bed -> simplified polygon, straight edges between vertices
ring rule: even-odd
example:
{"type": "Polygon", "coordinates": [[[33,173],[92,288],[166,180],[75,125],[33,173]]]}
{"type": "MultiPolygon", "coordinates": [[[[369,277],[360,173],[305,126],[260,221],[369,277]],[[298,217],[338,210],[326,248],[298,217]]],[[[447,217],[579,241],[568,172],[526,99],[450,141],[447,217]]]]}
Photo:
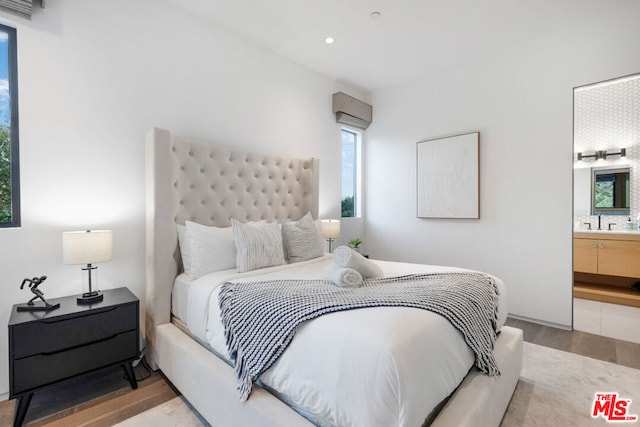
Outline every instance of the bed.
{"type": "MultiPolygon", "coordinates": [[[[248,280],[231,271],[216,273],[214,278],[204,277],[195,281],[181,280],[181,259],[176,225],[191,221],[209,226],[228,227],[232,218],[244,221],[295,221],[309,212],[317,219],[319,163],[317,159],[295,159],[259,154],[212,143],[176,137],[166,130],[153,128],[146,135],[146,260],[147,284],[146,313],[146,344],[148,360],[154,368],[159,368],[211,425],[304,426],[317,424],[336,425],[365,422],[368,411],[362,409],[360,415],[349,413],[348,404],[332,422],[324,422],[300,402],[268,384],[254,388],[248,400],[240,401],[238,394],[236,373],[220,353],[220,335],[215,336],[215,325],[208,324],[215,314],[197,324],[190,317],[204,317],[185,308],[199,305],[207,313],[217,306],[214,289],[228,280],[248,280]],[[201,294],[189,292],[201,282],[208,282],[201,286],[201,294]]],[[[419,425],[425,420],[435,426],[498,425],[507,407],[521,371],[522,359],[522,331],[502,325],[492,353],[502,375],[490,376],[471,368],[460,377],[461,381],[448,398],[440,399],[435,411],[430,408],[417,409],[416,397],[429,394],[429,380],[422,377],[424,369],[413,369],[396,378],[411,378],[414,384],[398,384],[388,388],[398,390],[396,409],[389,410],[401,425],[419,425]]],[[[333,328],[357,311],[372,313],[370,322],[381,321],[375,330],[381,330],[394,321],[406,322],[407,310],[376,312],[380,307],[370,309],[352,310],[323,316],[310,322],[306,329],[333,328]]],[[[268,268],[249,275],[259,274],[261,278],[280,278],[295,275],[316,278],[331,259],[329,255],[297,265],[268,268]]],[[[378,262],[388,276],[413,272],[432,272],[435,267],[378,262]]],[[[289,355],[291,348],[313,337],[305,330],[298,334],[282,357],[290,365],[296,365],[289,355]]],[[[358,405],[376,404],[376,393],[362,392],[358,405]]],[[[264,377],[278,383],[278,361],[264,377]]],[[[425,316],[426,310],[409,309],[412,315],[425,316]]],[[[328,348],[321,364],[336,352],[328,348]]],[[[499,323],[503,323],[506,312],[503,305],[499,323]]],[[[292,380],[294,389],[301,386],[292,380]]],[[[312,383],[306,390],[315,390],[312,383]]],[[[333,363],[345,363],[339,358],[333,363]]],[[[367,331],[358,331],[359,336],[367,331]]]]}

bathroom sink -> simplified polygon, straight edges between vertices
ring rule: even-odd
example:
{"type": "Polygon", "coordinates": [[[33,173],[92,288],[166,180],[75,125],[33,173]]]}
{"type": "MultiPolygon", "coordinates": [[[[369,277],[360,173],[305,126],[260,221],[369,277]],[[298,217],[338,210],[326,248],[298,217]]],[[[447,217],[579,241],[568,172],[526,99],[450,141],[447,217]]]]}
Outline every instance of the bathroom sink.
{"type": "Polygon", "coordinates": [[[605,233],[610,234],[640,234],[637,230],[609,230],[605,229],[601,230],[596,230],[578,229],[574,229],[574,232],[586,233],[603,234],[605,233]]]}

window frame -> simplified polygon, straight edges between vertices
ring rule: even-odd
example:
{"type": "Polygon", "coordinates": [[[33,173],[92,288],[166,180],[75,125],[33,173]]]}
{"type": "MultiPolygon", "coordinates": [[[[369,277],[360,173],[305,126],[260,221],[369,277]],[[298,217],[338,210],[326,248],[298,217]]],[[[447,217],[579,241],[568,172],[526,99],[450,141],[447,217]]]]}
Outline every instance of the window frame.
{"type": "Polygon", "coordinates": [[[11,206],[11,221],[7,222],[0,222],[0,228],[15,228],[21,226],[20,198],[19,147],[18,91],[17,52],[17,31],[15,28],[0,24],[0,31],[7,33],[8,37],[8,77],[10,102],[9,106],[10,110],[9,135],[10,141],[10,150],[11,206]]]}
{"type": "MultiPolygon", "coordinates": [[[[362,131],[348,126],[341,126],[340,130],[341,158],[342,160],[342,140],[343,132],[347,132],[355,136],[354,159],[354,189],[353,187],[354,200],[353,207],[354,211],[354,215],[349,217],[343,217],[341,214],[341,219],[356,219],[362,217],[362,147],[362,141],[363,135],[362,131]]],[[[340,169],[341,185],[340,183],[341,193],[341,213],[342,211],[342,187],[343,165],[341,161],[340,169]]]]}

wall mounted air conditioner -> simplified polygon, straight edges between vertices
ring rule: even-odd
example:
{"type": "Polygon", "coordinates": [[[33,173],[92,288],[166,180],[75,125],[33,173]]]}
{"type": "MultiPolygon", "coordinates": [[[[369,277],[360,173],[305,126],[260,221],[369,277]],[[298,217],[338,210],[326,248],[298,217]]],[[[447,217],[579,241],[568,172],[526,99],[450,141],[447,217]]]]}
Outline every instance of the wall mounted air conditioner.
{"type": "Polygon", "coordinates": [[[34,3],[40,4],[43,9],[45,6],[45,0],[0,0],[0,10],[9,12],[17,15],[30,20],[34,3]]]}
{"type": "Polygon", "coordinates": [[[336,114],[336,122],[365,129],[372,123],[372,106],[366,103],[348,95],[342,92],[333,93],[333,112],[336,114]]]}

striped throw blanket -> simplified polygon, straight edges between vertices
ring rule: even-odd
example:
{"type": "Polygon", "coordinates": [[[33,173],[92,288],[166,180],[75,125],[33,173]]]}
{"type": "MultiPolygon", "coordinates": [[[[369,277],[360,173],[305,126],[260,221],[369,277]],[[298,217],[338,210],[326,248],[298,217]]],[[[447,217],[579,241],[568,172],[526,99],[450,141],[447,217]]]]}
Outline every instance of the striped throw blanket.
{"type": "Polygon", "coordinates": [[[221,288],[219,301],[229,354],[235,366],[241,400],[249,398],[254,383],[281,355],[294,337],[297,326],[304,322],[325,314],[345,310],[368,307],[389,306],[403,306],[424,309],[445,317],[464,337],[465,341],[475,354],[475,366],[481,371],[491,376],[500,375],[492,350],[496,338],[498,299],[498,288],[493,278],[486,274],[471,272],[453,272],[449,273],[425,274],[365,280],[361,288],[338,288],[326,280],[281,280],[235,283],[227,282],[221,288]]]}

